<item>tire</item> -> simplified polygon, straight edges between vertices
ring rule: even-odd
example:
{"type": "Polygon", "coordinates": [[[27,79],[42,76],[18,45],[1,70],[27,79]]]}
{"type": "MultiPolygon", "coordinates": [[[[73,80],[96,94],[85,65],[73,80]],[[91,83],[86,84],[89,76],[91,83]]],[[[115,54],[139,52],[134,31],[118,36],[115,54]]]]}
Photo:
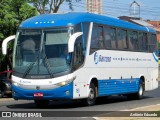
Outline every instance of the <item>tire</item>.
{"type": "Polygon", "coordinates": [[[0,91],[0,98],[3,98],[4,97],[4,93],[1,89],[0,91]]]}
{"type": "Polygon", "coordinates": [[[135,94],[135,98],[138,99],[142,99],[143,97],[144,91],[144,87],[143,82],[140,81],[138,92],[135,94]]]}
{"type": "Polygon", "coordinates": [[[46,108],[49,104],[49,100],[34,100],[35,103],[38,108],[46,108]]]}
{"type": "Polygon", "coordinates": [[[144,85],[142,81],[140,81],[138,91],[137,93],[128,94],[127,97],[128,99],[139,100],[137,99],[142,99],[143,98],[144,90],[144,85]]]}
{"type": "Polygon", "coordinates": [[[82,101],[85,105],[90,106],[95,105],[96,99],[96,89],[94,84],[92,82],[90,85],[90,89],[89,87],[90,91],[88,97],[88,98],[82,100],[82,101]]]}

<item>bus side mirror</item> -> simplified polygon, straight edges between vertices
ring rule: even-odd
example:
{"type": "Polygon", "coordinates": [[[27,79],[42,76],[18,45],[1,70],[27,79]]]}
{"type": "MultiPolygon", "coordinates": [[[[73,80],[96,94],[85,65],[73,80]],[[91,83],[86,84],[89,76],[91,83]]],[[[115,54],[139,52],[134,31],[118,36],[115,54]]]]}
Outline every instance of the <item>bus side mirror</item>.
{"type": "Polygon", "coordinates": [[[11,35],[13,36],[10,36],[3,40],[2,45],[2,54],[5,55],[7,54],[7,46],[8,42],[15,39],[15,35],[11,35]]]}
{"type": "Polygon", "coordinates": [[[74,51],[74,45],[77,38],[83,34],[82,32],[78,32],[74,33],[69,39],[68,44],[68,52],[70,53],[74,51]]]}

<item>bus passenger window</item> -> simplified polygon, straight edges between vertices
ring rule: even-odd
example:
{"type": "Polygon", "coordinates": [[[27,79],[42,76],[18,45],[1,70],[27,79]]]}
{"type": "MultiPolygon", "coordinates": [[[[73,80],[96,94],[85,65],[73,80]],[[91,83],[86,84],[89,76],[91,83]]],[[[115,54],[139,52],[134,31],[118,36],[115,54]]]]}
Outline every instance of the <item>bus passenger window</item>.
{"type": "Polygon", "coordinates": [[[155,52],[157,49],[157,39],[155,34],[149,34],[148,45],[150,46],[148,46],[149,48],[149,52],[155,52]]]}
{"type": "Polygon", "coordinates": [[[147,43],[148,45],[147,40],[147,33],[143,33],[143,48],[146,52],[148,50],[147,43]]]}
{"type": "Polygon", "coordinates": [[[90,54],[96,51],[97,50],[102,49],[104,46],[104,41],[103,30],[103,26],[99,26],[95,24],[93,26],[91,38],[91,44],[90,49],[91,47],[90,52],[90,54]]]}
{"type": "Polygon", "coordinates": [[[104,29],[104,42],[106,50],[108,48],[116,49],[116,37],[115,39],[116,36],[115,35],[116,33],[114,28],[106,27],[104,29]]]}
{"type": "Polygon", "coordinates": [[[130,50],[135,50],[133,51],[138,50],[139,50],[138,36],[137,32],[131,31],[129,31],[129,46],[130,50]]]}
{"type": "Polygon", "coordinates": [[[147,34],[145,33],[140,32],[139,35],[139,50],[142,51],[147,51],[147,43],[148,45],[147,40],[147,34]]]}
{"type": "Polygon", "coordinates": [[[121,49],[127,49],[128,48],[127,45],[127,31],[126,30],[118,29],[117,40],[118,48],[121,49]]]}
{"type": "Polygon", "coordinates": [[[103,48],[104,47],[104,43],[102,42],[104,42],[103,31],[103,27],[102,26],[98,26],[98,46],[99,48],[103,48]]]}
{"type": "Polygon", "coordinates": [[[92,31],[91,42],[91,47],[90,45],[91,48],[92,53],[93,52],[97,50],[98,48],[98,36],[97,25],[94,25],[92,31]]]}

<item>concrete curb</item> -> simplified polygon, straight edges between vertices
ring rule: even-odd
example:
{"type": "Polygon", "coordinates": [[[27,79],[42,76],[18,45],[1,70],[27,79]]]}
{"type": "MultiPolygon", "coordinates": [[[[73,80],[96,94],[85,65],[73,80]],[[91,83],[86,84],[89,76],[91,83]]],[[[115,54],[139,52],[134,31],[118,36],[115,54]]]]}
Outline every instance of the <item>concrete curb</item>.
{"type": "Polygon", "coordinates": [[[15,100],[12,98],[0,98],[0,102],[5,102],[15,100]]]}

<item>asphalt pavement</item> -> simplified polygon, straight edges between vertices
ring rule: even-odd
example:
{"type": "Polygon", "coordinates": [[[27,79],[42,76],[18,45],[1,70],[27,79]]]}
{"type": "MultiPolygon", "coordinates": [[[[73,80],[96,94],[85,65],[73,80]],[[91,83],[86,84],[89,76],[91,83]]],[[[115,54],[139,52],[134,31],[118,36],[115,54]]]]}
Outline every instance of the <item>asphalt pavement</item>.
{"type": "MultiPolygon", "coordinates": [[[[62,119],[67,120],[80,120],[78,119],[87,120],[99,119],[98,115],[106,114],[114,112],[122,111],[126,110],[130,110],[141,107],[155,105],[160,104],[160,87],[157,89],[152,91],[146,92],[145,91],[144,98],[140,100],[128,100],[126,97],[122,96],[113,96],[106,98],[105,97],[97,100],[97,102],[95,106],[85,106],[79,101],[52,101],[48,107],[43,109],[37,108],[32,100],[20,100],[16,101],[11,98],[1,98],[0,101],[0,111],[5,112],[3,111],[22,112],[39,112],[46,113],[43,115],[48,115],[52,117],[50,117],[44,118],[48,120],[52,118],[57,119],[60,117],[60,120],[62,119]]],[[[42,118],[36,118],[39,120],[42,118]]],[[[158,120],[160,118],[156,119],[158,120]]]]}

